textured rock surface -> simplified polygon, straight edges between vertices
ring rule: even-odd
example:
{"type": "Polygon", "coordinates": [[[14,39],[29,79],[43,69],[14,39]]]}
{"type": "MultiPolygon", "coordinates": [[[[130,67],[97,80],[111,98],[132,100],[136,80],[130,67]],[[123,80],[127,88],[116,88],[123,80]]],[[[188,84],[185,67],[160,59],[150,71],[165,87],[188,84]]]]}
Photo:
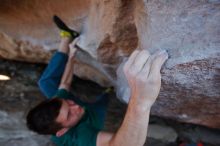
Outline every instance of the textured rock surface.
{"type": "MultiPolygon", "coordinates": [[[[117,86],[116,69],[125,57],[126,57],[136,48],[143,49],[147,49],[152,53],[160,49],[167,49],[170,55],[170,58],[162,70],[163,78],[162,90],[159,98],[152,110],[152,114],[182,121],[204,125],[215,128],[220,128],[220,115],[219,111],[220,107],[220,37],[220,0],[187,0],[183,1],[179,0],[151,0],[145,1],[123,0],[93,0],[71,1],[69,0],[64,3],[58,0],[50,0],[46,2],[41,0],[36,0],[30,1],[26,0],[20,1],[7,0],[2,0],[0,7],[0,56],[7,59],[20,60],[31,62],[40,62],[44,63],[48,61],[53,51],[56,50],[59,42],[58,31],[51,21],[51,17],[54,13],[60,16],[71,26],[82,33],[79,45],[85,50],[78,53],[77,57],[79,61],[76,67],[76,74],[81,77],[93,80],[103,85],[112,85],[117,86]]],[[[125,90],[127,90],[126,83],[122,83],[125,90]]]]}

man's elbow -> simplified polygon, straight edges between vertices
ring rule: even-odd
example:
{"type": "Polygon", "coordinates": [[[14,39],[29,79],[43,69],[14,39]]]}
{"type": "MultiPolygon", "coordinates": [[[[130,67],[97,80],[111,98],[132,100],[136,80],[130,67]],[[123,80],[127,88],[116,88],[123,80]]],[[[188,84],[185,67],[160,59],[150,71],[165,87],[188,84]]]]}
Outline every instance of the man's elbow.
{"type": "Polygon", "coordinates": [[[43,93],[45,93],[45,91],[44,91],[47,87],[48,86],[45,80],[40,79],[38,82],[38,86],[43,93]]]}
{"type": "Polygon", "coordinates": [[[53,86],[51,85],[50,84],[47,80],[41,79],[38,81],[38,84],[39,88],[44,95],[48,98],[50,98],[54,95],[53,90],[49,89],[53,86]]]}
{"type": "Polygon", "coordinates": [[[43,89],[46,85],[46,81],[45,80],[41,78],[38,82],[38,85],[40,89],[43,89]]]}

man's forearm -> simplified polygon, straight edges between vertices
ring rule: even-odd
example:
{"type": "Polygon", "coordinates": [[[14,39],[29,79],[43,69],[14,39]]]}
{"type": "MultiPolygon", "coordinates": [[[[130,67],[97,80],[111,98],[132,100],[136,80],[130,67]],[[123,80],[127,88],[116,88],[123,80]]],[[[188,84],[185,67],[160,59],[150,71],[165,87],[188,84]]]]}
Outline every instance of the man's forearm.
{"type": "Polygon", "coordinates": [[[158,96],[160,90],[161,84],[161,77],[160,70],[164,62],[168,59],[168,55],[166,51],[160,51],[152,55],[150,55],[148,51],[144,50],[140,51],[136,50],[132,54],[127,61],[124,66],[124,72],[131,90],[131,98],[129,102],[128,108],[123,122],[119,130],[112,139],[110,144],[117,146],[143,146],[146,139],[149,119],[150,110],[155,101],[158,96]]]}
{"type": "Polygon", "coordinates": [[[136,103],[135,97],[132,97],[129,103],[127,111],[123,122],[120,128],[119,129],[112,138],[110,142],[110,146],[142,146],[145,142],[147,134],[148,125],[150,112],[150,108],[142,108],[137,104],[136,103]]]}
{"type": "Polygon", "coordinates": [[[74,69],[74,61],[75,63],[73,56],[70,56],[68,59],[68,61],[65,68],[61,81],[59,88],[66,88],[64,89],[69,90],[72,82],[74,69]]]}
{"type": "MultiPolygon", "coordinates": [[[[160,90],[161,84],[161,77],[160,70],[162,65],[168,57],[168,55],[165,51],[161,51],[154,54],[155,55],[150,55],[149,52],[144,50],[140,51],[136,50],[132,54],[127,61],[124,66],[124,72],[131,90],[131,97],[128,106],[128,108],[123,122],[119,130],[113,135],[108,136],[111,137],[107,144],[104,143],[103,145],[112,146],[143,146],[145,142],[147,134],[148,124],[149,120],[150,110],[155,101],[158,96],[160,90]]],[[[100,139],[102,133],[100,133],[98,138],[100,139]]]]}
{"type": "Polygon", "coordinates": [[[49,98],[53,97],[54,95],[57,91],[59,87],[63,73],[64,73],[65,67],[68,60],[68,55],[60,52],[56,52],[53,56],[44,72],[41,77],[39,81],[38,80],[38,84],[41,90],[46,97],[49,98]]]}

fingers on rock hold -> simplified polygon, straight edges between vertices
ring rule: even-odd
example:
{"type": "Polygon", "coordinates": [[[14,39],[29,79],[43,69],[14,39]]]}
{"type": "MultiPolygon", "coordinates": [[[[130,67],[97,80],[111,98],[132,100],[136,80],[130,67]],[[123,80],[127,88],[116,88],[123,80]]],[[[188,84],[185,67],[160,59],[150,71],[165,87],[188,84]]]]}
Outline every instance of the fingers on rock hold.
{"type": "Polygon", "coordinates": [[[162,51],[158,51],[160,52],[155,53],[152,63],[151,68],[151,73],[149,73],[153,75],[155,74],[159,74],[162,66],[164,63],[168,58],[168,53],[164,50],[162,51]]]}
{"type": "Polygon", "coordinates": [[[123,70],[124,68],[124,72],[125,72],[132,67],[132,65],[135,59],[140,52],[141,51],[135,50],[128,59],[126,63],[125,64],[123,70]]]}

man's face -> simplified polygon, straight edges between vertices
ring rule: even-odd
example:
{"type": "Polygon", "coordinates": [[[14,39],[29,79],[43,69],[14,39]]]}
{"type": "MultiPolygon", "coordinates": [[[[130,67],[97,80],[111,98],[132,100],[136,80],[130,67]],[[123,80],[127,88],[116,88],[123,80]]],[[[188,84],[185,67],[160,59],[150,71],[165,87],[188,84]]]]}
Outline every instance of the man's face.
{"type": "Polygon", "coordinates": [[[84,113],[84,109],[73,101],[72,100],[68,100],[60,99],[62,100],[62,104],[58,117],[56,118],[56,122],[60,123],[64,128],[70,128],[74,126],[79,122],[82,117],[84,113]]]}

